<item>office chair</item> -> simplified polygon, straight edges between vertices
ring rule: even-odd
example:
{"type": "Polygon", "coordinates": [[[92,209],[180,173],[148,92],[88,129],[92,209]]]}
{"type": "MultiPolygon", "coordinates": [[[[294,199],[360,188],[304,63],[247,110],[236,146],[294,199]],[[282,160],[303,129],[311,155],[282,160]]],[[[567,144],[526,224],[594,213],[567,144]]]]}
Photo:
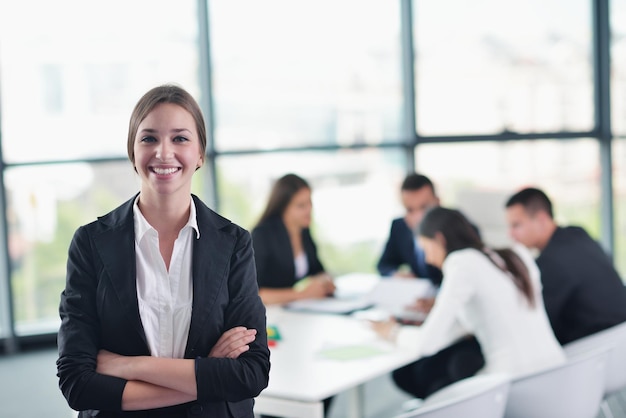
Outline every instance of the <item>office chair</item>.
{"type": "Polygon", "coordinates": [[[595,418],[599,412],[604,392],[606,371],[609,349],[598,349],[568,358],[566,363],[538,372],[518,377],[512,380],[504,416],[508,418],[554,418],[558,417],[577,418],[595,418]]]}
{"type": "Polygon", "coordinates": [[[603,400],[601,404],[601,409],[605,417],[609,418],[613,418],[613,414],[607,401],[608,397],[626,387],[626,321],[607,329],[582,338],[564,345],[565,354],[569,357],[574,357],[582,354],[590,350],[601,348],[610,348],[607,362],[605,388],[603,400]]]}
{"type": "Polygon", "coordinates": [[[394,418],[456,418],[460,417],[469,418],[502,418],[506,403],[510,380],[507,375],[493,374],[491,375],[480,375],[467,378],[454,383],[434,393],[426,399],[420,407],[415,410],[398,415],[394,418]]]}

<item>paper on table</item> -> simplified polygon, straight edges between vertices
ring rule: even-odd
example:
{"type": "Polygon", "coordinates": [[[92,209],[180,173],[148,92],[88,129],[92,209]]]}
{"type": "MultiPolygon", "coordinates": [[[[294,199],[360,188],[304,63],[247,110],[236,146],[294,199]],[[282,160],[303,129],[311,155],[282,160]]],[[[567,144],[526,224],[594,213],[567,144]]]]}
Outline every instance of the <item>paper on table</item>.
{"type": "Polygon", "coordinates": [[[369,294],[369,299],[373,305],[390,313],[396,314],[404,311],[406,306],[413,304],[419,298],[426,298],[435,296],[436,289],[430,280],[424,279],[396,278],[390,277],[379,281],[369,294]]]}
{"type": "Polygon", "coordinates": [[[345,299],[330,298],[316,299],[306,299],[295,301],[285,305],[286,309],[311,312],[345,314],[370,307],[372,304],[367,298],[345,299]]]}
{"type": "Polygon", "coordinates": [[[327,359],[343,361],[349,360],[353,360],[370,357],[385,353],[385,351],[377,347],[366,345],[346,345],[348,346],[343,346],[328,348],[320,350],[319,354],[327,359]]]}

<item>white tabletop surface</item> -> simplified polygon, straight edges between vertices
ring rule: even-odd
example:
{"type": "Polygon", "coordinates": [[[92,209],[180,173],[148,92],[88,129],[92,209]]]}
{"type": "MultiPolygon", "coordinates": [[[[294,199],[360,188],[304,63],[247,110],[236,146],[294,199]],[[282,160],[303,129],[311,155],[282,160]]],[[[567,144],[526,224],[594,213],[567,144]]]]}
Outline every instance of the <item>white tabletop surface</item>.
{"type": "Polygon", "coordinates": [[[278,307],[267,307],[267,326],[276,326],[281,337],[275,346],[271,347],[271,367],[268,387],[260,395],[265,396],[307,402],[316,402],[359,385],[409,363],[417,359],[411,347],[398,347],[379,338],[366,321],[343,315],[294,312],[278,307]],[[325,354],[334,349],[348,351],[347,359],[328,358],[325,354]],[[359,358],[359,353],[371,351],[370,355],[359,358]]]}

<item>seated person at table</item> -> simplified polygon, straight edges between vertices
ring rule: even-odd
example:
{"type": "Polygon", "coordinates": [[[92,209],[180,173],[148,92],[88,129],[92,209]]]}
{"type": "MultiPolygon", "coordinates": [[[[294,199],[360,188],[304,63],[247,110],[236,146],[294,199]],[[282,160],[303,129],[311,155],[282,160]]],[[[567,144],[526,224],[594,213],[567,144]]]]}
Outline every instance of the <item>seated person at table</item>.
{"type": "MultiPolygon", "coordinates": [[[[419,330],[418,353],[426,357],[441,350],[468,334],[474,334],[484,354],[485,365],[478,373],[507,373],[513,377],[547,368],[565,362],[565,356],[551,329],[543,304],[539,271],[528,250],[521,246],[512,249],[492,250],[484,245],[469,221],[458,211],[437,206],[428,211],[420,225],[419,240],[425,251],[426,261],[442,269],[443,277],[441,288],[430,313],[419,330]]],[[[468,376],[451,376],[448,372],[450,364],[433,365],[429,368],[414,367],[419,361],[394,372],[394,379],[403,390],[419,398],[423,398],[436,390],[468,376]],[[397,374],[402,374],[402,380],[398,380],[397,374]]],[[[374,324],[375,329],[382,335],[402,341],[409,337],[393,320],[374,324]]]]}
{"type": "MultiPolygon", "coordinates": [[[[311,188],[304,179],[294,174],[286,174],[274,183],[266,207],[257,224],[252,231],[252,237],[260,296],[264,304],[283,304],[300,299],[313,298],[323,298],[333,294],[335,289],[331,276],[325,272],[324,268],[317,255],[317,249],[309,229],[312,211],[311,188]]],[[[332,401],[332,396],[324,400],[324,409],[327,413],[332,401]]],[[[261,418],[273,418],[264,414],[261,418]]]]}
{"type": "Polygon", "coordinates": [[[429,278],[437,286],[441,280],[441,271],[435,267],[428,264],[425,260],[423,251],[415,239],[414,232],[428,208],[439,205],[439,199],[436,194],[434,185],[428,177],[415,173],[406,176],[401,186],[401,200],[406,212],[404,217],[395,219],[392,222],[389,236],[377,265],[378,272],[383,276],[396,276],[429,278]],[[402,266],[408,266],[410,271],[401,271],[402,266]]]}
{"type": "Polygon", "coordinates": [[[598,243],[589,236],[585,230],[576,226],[559,227],[554,219],[551,201],[543,191],[535,188],[525,188],[512,196],[506,203],[507,220],[511,237],[527,247],[539,250],[539,255],[536,262],[540,270],[543,287],[543,297],[547,313],[557,339],[562,345],[626,321],[626,289],[610,259],[598,243]]]}
{"type": "MultiPolygon", "coordinates": [[[[393,220],[388,240],[377,266],[379,273],[384,276],[414,277],[427,278],[438,287],[441,282],[442,274],[440,269],[427,262],[423,250],[419,244],[415,233],[426,211],[430,208],[440,206],[440,200],[436,193],[434,184],[427,176],[416,173],[410,173],[405,178],[401,186],[401,200],[406,212],[404,217],[393,220]],[[410,272],[404,272],[400,270],[404,266],[410,266],[410,272]]],[[[424,371],[424,375],[430,375],[429,369],[439,369],[441,364],[448,364],[448,374],[452,380],[472,375],[483,366],[484,361],[479,344],[474,337],[468,336],[447,347],[440,352],[419,360],[413,365],[412,369],[419,369],[424,371]]],[[[434,297],[417,299],[414,304],[406,308],[418,312],[420,317],[428,314],[434,302],[434,297]]],[[[424,381],[424,386],[421,390],[424,395],[439,387],[437,383],[431,385],[424,381]]],[[[404,381],[403,372],[399,371],[394,375],[397,385],[402,386],[404,381]]],[[[478,233],[477,228],[473,227],[478,233]]]]}
{"type": "Polygon", "coordinates": [[[335,289],[331,276],[325,272],[324,268],[317,255],[317,250],[309,229],[312,211],[311,188],[305,180],[294,174],[287,174],[276,181],[272,189],[266,207],[257,224],[252,231],[252,236],[260,298],[266,304],[283,304],[300,299],[315,298],[322,298],[332,295],[335,289]]]}

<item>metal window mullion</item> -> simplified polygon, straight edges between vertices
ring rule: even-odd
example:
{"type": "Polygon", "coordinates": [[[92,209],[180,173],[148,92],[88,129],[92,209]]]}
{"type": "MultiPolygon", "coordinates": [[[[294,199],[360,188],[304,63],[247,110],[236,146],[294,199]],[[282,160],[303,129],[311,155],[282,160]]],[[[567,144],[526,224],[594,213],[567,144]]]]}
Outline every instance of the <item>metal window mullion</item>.
{"type": "Polygon", "coordinates": [[[409,171],[415,171],[415,148],[417,145],[416,120],[415,89],[414,49],[413,38],[413,29],[412,0],[400,0],[401,4],[400,10],[401,52],[402,74],[403,110],[403,136],[406,140],[407,145],[405,148],[406,163],[409,171]]]}
{"type": "Polygon", "coordinates": [[[207,150],[206,155],[207,163],[203,169],[207,171],[208,181],[205,189],[205,193],[209,201],[207,203],[216,210],[219,210],[219,204],[217,180],[216,157],[214,136],[215,132],[215,122],[213,92],[212,75],[209,8],[209,0],[197,0],[198,16],[198,30],[199,76],[201,91],[201,96],[200,105],[204,112],[207,132],[207,150]]]}
{"type": "Polygon", "coordinates": [[[593,32],[594,98],[595,121],[600,149],[601,191],[600,211],[601,225],[601,242],[607,252],[612,256],[614,252],[614,221],[612,171],[612,137],[610,91],[610,31],[609,0],[592,0],[593,32]]]}

